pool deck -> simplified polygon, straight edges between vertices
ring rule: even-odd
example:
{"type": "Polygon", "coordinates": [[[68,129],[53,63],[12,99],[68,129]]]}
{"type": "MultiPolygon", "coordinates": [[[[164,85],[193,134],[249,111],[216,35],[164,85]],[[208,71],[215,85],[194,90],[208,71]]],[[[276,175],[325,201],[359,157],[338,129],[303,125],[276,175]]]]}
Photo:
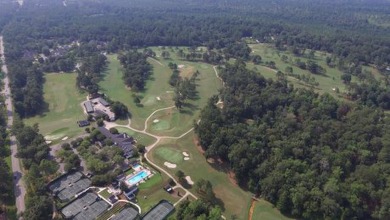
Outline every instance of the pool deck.
{"type": "Polygon", "coordinates": [[[139,184],[144,182],[152,176],[153,176],[153,172],[147,168],[142,167],[144,166],[139,165],[132,168],[135,170],[132,174],[128,175],[124,178],[124,181],[128,187],[130,187],[134,185],[136,185],[138,186],[139,184]],[[143,178],[139,181],[133,184],[129,183],[129,179],[130,179],[142,172],[144,172],[143,171],[147,173],[147,176],[143,178]]]}

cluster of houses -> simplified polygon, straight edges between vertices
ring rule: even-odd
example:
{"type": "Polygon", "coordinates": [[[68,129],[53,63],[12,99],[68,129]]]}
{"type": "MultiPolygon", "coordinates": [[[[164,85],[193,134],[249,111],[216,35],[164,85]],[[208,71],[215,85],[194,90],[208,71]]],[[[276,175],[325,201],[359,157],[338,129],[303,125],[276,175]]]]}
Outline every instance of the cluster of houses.
{"type": "Polygon", "coordinates": [[[133,155],[135,148],[134,146],[135,142],[134,138],[125,133],[115,134],[113,134],[108,130],[104,127],[98,127],[99,130],[107,139],[111,139],[113,142],[115,146],[119,147],[123,150],[124,156],[127,159],[133,156],[133,155]]]}

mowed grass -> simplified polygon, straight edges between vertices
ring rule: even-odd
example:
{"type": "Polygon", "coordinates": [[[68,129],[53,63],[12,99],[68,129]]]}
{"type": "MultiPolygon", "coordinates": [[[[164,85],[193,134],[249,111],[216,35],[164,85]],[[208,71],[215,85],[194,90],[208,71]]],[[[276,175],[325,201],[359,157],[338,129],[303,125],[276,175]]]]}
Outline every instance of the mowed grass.
{"type": "MultiPolygon", "coordinates": [[[[171,175],[175,176],[175,172],[180,169],[187,175],[189,175],[194,182],[202,178],[210,181],[218,199],[223,200],[222,207],[224,211],[223,214],[229,219],[232,215],[236,215],[240,219],[248,219],[249,208],[250,206],[251,193],[243,190],[230,181],[226,172],[218,167],[208,163],[205,158],[194,145],[194,133],[192,132],[178,140],[166,139],[161,141],[149,154],[150,159],[160,166],[167,170],[171,175]],[[190,160],[184,161],[175,169],[171,169],[167,168],[163,165],[167,158],[159,153],[160,149],[158,148],[169,148],[178,152],[187,152],[190,156],[190,160]]],[[[190,190],[195,193],[193,189],[190,190]]]]}
{"type": "Polygon", "coordinates": [[[141,144],[145,146],[148,146],[154,143],[156,140],[154,137],[144,134],[137,132],[136,132],[125,127],[123,127],[117,126],[119,127],[114,127],[121,133],[127,133],[128,135],[134,137],[137,142],[137,144],[141,144]]]}
{"type": "Polygon", "coordinates": [[[85,128],[79,128],[76,122],[79,120],[85,120],[86,116],[83,112],[81,104],[86,98],[87,94],[80,92],[76,87],[76,73],[51,73],[45,74],[44,93],[45,104],[47,102],[47,111],[43,112],[41,115],[26,119],[23,121],[28,125],[32,125],[38,122],[40,131],[48,140],[57,140],[66,136],[71,137],[83,132],[85,128]]]}
{"type": "Polygon", "coordinates": [[[166,161],[177,164],[182,164],[180,163],[184,162],[184,157],[181,151],[180,151],[169,146],[159,146],[155,151],[154,153],[159,157],[166,160],[166,161]]]}
{"type": "Polygon", "coordinates": [[[264,200],[260,200],[255,202],[255,207],[252,216],[252,220],[258,220],[256,219],[267,220],[287,220],[291,218],[289,218],[284,216],[270,203],[264,200]]]}
{"type": "MultiPolygon", "coordinates": [[[[308,70],[303,70],[293,65],[293,64],[298,57],[301,61],[306,62],[310,60],[305,57],[299,57],[295,56],[288,51],[277,51],[273,46],[266,44],[252,44],[248,45],[252,48],[252,54],[261,55],[263,63],[259,65],[255,65],[252,63],[248,63],[248,67],[252,69],[256,68],[261,74],[268,78],[276,79],[276,71],[263,66],[265,62],[274,61],[276,65],[277,70],[284,72],[286,67],[291,66],[293,69],[294,73],[309,75],[315,78],[319,85],[313,88],[320,94],[326,93],[326,92],[336,97],[340,97],[333,89],[338,88],[341,93],[346,91],[346,87],[342,81],[341,76],[343,73],[336,68],[331,68],[327,66],[325,60],[328,54],[322,52],[316,51],[313,61],[314,61],[321,66],[326,69],[326,75],[321,75],[311,74],[308,70]],[[289,59],[289,63],[284,62],[280,59],[285,54],[289,59]]],[[[311,86],[306,85],[302,80],[302,82],[294,78],[289,76],[287,79],[297,87],[302,87],[311,88],[311,86]]],[[[352,77],[352,81],[356,81],[356,77],[352,77]]]]}
{"type": "Polygon", "coordinates": [[[168,80],[171,74],[170,70],[167,66],[163,66],[151,59],[148,60],[153,67],[153,73],[150,80],[147,81],[145,91],[136,93],[127,88],[122,79],[123,73],[121,65],[115,54],[107,56],[109,63],[107,70],[103,79],[99,84],[101,88],[102,92],[106,93],[112,100],[120,101],[128,107],[131,114],[131,126],[137,129],[142,130],[144,127],[144,121],[155,110],[173,105],[171,89],[168,83],[168,80]],[[133,93],[141,97],[141,103],[143,107],[137,106],[134,102],[133,93]],[[159,101],[157,97],[159,97],[159,101]]]}
{"type": "Polygon", "coordinates": [[[157,173],[153,175],[157,176],[155,177],[151,177],[151,179],[146,181],[146,182],[139,185],[139,191],[137,194],[137,201],[141,208],[143,214],[144,213],[145,213],[149,210],[160,201],[164,199],[172,203],[173,204],[179,200],[179,198],[174,197],[170,194],[166,192],[163,188],[166,184],[168,182],[168,178],[166,175],[162,175],[162,174],[157,173]],[[150,181],[152,182],[147,182],[150,181]]]}

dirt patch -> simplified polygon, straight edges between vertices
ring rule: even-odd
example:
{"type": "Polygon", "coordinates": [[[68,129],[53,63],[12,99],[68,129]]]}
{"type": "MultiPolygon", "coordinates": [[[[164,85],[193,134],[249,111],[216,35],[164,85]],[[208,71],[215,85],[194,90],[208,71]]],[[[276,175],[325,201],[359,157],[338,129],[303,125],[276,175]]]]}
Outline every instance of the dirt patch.
{"type": "Polygon", "coordinates": [[[255,202],[256,202],[253,198],[251,201],[251,206],[249,210],[249,213],[248,220],[252,220],[253,216],[254,209],[255,207],[255,202]]]}
{"type": "Polygon", "coordinates": [[[228,170],[228,174],[229,180],[234,186],[238,187],[238,185],[237,181],[235,177],[235,173],[234,172],[230,170],[229,172],[228,170]]]}
{"type": "Polygon", "coordinates": [[[199,152],[203,155],[204,155],[205,151],[203,149],[200,145],[198,139],[194,137],[193,140],[193,142],[199,152]]]}
{"type": "Polygon", "coordinates": [[[183,78],[190,78],[193,74],[195,72],[195,68],[191,66],[187,66],[189,67],[184,67],[180,69],[180,76],[183,78]]]}

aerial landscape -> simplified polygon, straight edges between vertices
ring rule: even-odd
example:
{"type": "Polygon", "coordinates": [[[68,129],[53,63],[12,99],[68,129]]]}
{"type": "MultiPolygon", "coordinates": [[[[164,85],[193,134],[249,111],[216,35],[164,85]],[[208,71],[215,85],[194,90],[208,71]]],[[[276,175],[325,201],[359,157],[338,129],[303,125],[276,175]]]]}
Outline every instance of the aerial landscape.
{"type": "Polygon", "coordinates": [[[103,220],[221,220],[356,219],[390,219],[390,0],[17,0],[0,0],[0,220],[44,220],[48,219],[103,220]]]}

